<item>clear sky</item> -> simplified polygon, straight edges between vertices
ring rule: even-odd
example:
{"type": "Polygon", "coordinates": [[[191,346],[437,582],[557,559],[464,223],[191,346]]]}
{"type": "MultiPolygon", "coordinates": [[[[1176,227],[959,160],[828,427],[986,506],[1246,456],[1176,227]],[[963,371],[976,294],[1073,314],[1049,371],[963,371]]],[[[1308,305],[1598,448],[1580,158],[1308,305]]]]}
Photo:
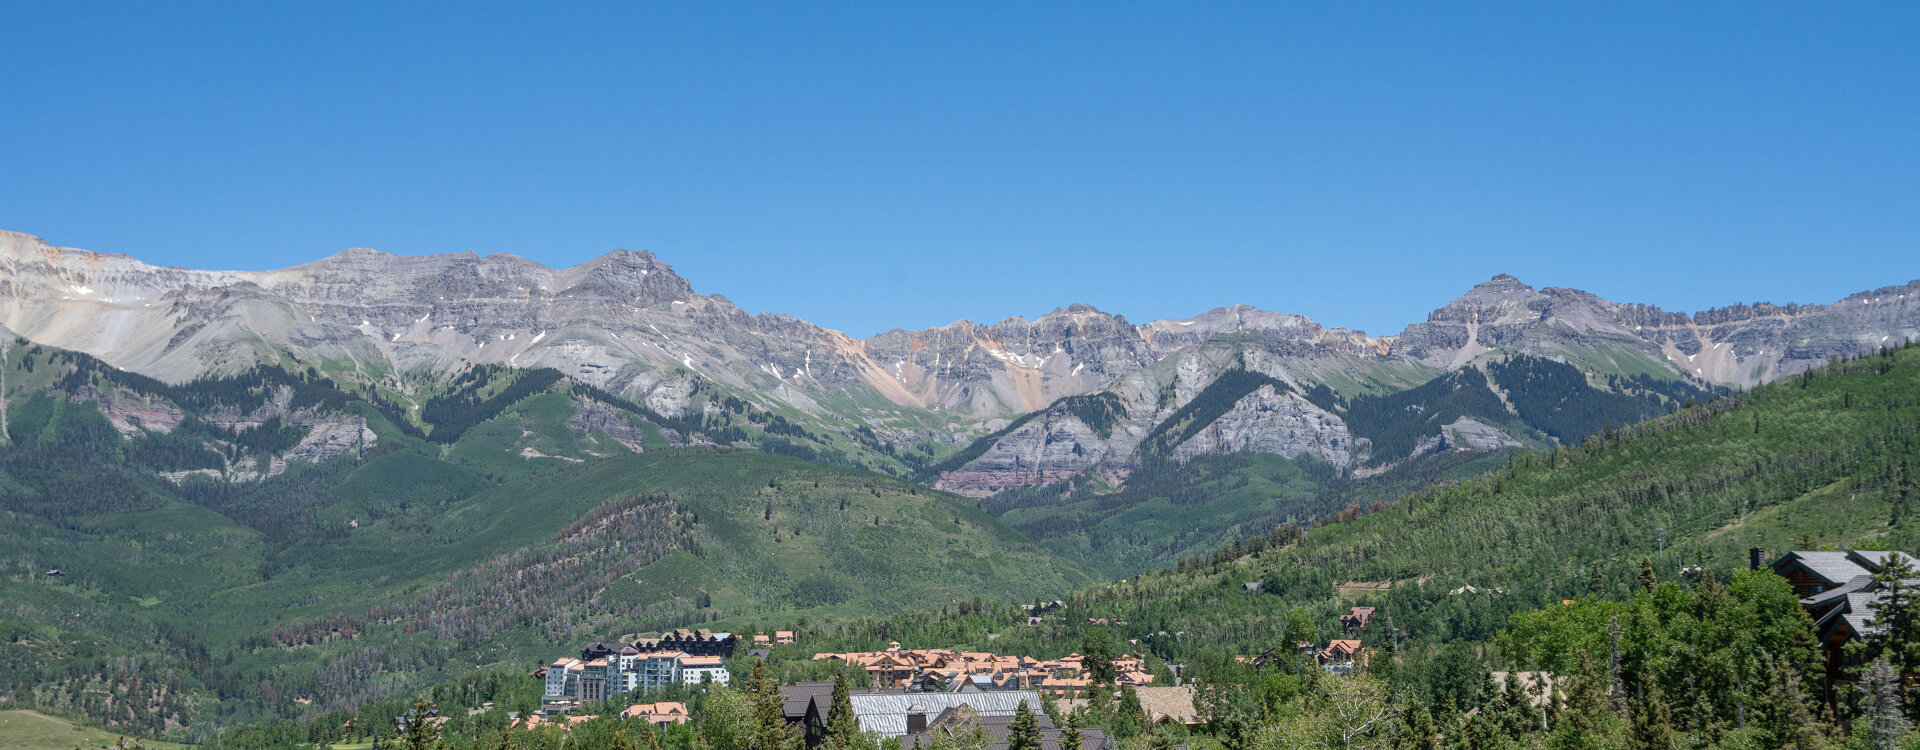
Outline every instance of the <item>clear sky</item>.
{"type": "Polygon", "coordinates": [[[1082,301],[1142,322],[1242,303],[1389,334],[1496,273],[1687,311],[1740,301],[1822,302],[1920,274],[1920,3],[924,3],[611,4],[77,2],[0,1],[0,228],[170,265],[251,270],[292,265],[360,245],[397,253],[512,252],[555,266],[580,262],[615,248],[651,249],[706,293],[722,293],[749,310],[791,313],[852,334],[1027,315],[1082,301]]]}

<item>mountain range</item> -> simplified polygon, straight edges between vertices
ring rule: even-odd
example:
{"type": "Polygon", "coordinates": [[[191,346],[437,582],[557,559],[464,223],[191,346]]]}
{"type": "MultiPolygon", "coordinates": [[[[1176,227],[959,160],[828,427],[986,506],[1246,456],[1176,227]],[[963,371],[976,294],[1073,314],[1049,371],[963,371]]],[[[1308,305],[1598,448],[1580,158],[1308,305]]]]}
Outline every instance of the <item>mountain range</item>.
{"type": "MultiPolygon", "coordinates": [[[[1071,305],[1043,315],[854,338],[785,314],[749,314],[719,294],[702,294],[651,253],[620,250],[563,270],[508,254],[403,257],[360,248],[278,271],[204,271],[148,265],[128,256],[56,247],[30,235],[0,232],[0,325],[31,342],[86,353],[114,366],[168,382],[243,372],[261,364],[311,373],[389,406],[394,421],[432,432],[430,406],[488,367],[549,371],[642,408],[644,421],[674,444],[750,447],[904,477],[973,498],[1031,536],[1092,556],[1097,569],[1114,574],[1150,567],[1267,521],[1296,520],[1387,497],[1473,468],[1510,450],[1576,443],[1587,435],[1673,410],[1689,400],[1794,375],[1831,360],[1920,336],[1920,281],[1868,291],[1825,305],[1738,304],[1687,315],[1495,275],[1394,336],[1373,336],[1294,315],[1236,306],[1141,325],[1086,305],[1071,305]],[[1180,496],[1217,480],[1236,486],[1188,500],[1180,496]],[[1106,549],[1127,536],[1141,540],[1127,552],[1106,549]],[[1169,514],[1186,517],[1173,527],[1155,528],[1169,514]]],[[[588,408],[574,423],[594,422],[633,451],[639,428],[588,408]]],[[[301,449],[322,459],[353,436],[338,426],[309,433],[301,449]]],[[[208,472],[242,480],[286,464],[280,457],[208,472]]]]}

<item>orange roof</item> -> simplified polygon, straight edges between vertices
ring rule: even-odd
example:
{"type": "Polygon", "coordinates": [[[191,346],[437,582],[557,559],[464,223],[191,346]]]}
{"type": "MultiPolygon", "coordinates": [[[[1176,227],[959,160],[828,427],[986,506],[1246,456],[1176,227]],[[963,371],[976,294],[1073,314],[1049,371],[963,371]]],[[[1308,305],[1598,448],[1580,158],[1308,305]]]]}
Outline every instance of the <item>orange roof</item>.
{"type": "Polygon", "coordinates": [[[622,711],[621,716],[627,719],[643,718],[653,723],[687,723],[689,715],[686,706],[679,702],[661,702],[649,704],[635,704],[622,711]]]}
{"type": "Polygon", "coordinates": [[[536,714],[521,719],[517,719],[509,726],[514,727],[524,727],[530,729],[538,728],[542,726],[555,725],[569,732],[572,725],[577,724],[596,718],[592,715],[583,715],[579,716],[569,715],[560,720],[550,719],[536,714]]]}

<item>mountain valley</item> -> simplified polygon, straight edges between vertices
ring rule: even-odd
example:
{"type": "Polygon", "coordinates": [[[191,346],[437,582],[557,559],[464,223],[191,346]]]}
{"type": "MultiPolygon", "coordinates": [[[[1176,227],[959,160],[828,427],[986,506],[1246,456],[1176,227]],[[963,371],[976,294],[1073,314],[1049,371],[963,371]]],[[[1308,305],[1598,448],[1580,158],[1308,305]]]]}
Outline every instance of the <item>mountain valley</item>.
{"type": "MultiPolygon", "coordinates": [[[[1440,578],[1462,584],[1524,581],[1541,597],[1571,586],[1567,558],[1513,560],[1518,539],[1488,534],[1485,514],[1526,518],[1525,502],[1486,488],[1516,476],[1540,486],[1528,496],[1575,504],[1548,464],[1579,472],[1657,443],[1659,466],[1680,465],[1685,447],[1738,445],[1724,427],[1794,383],[1870,392],[1895,417],[1909,407],[1911,352],[1885,353],[1920,335],[1920,282],[1853,295],[1832,305],[1740,305],[1686,316],[1497,276],[1392,337],[1323,326],[1303,317],[1236,306],[1144,325],[1080,304],[1039,316],[852,338],[786,315],[746,313],[720,295],[702,295],[651,254],[618,252],[559,271],[508,255],[399,257],[362,249],[277,272],[217,272],[157,267],[3,233],[0,245],[0,559],[7,560],[0,623],[12,636],[0,696],[157,735],[355,706],[479,669],[520,669],[557,644],[686,626],[752,630],[799,621],[825,622],[1073,594],[1112,609],[1135,594],[1087,586],[1145,575],[1166,585],[1250,632],[1273,624],[1203,589],[1242,576],[1305,606],[1352,579],[1440,578]],[[1802,377],[1863,355],[1887,357],[1882,376],[1802,377]],[[1268,538],[1291,546],[1287,557],[1225,553],[1268,538]],[[1446,568],[1460,537],[1486,539],[1483,548],[1446,568]]],[[[1762,476],[1811,465],[1794,495],[1728,511],[1724,477],[1705,500],[1634,516],[1622,539],[1686,519],[1685,543],[1726,553],[1705,526],[1828,498],[1864,459],[1805,458],[1766,441],[1762,476]]],[[[1609,473],[1575,495],[1653,509],[1644,491],[1609,473]]],[[[1908,447],[1911,434],[1880,422],[1818,434],[1841,446],[1871,432],[1908,447]]],[[[1474,626],[1430,626],[1475,637],[1537,596],[1472,614],[1474,626]]],[[[1801,398],[1755,412],[1811,420],[1833,405],[1801,398]]],[[[1811,522],[1753,521],[1771,544],[1811,522]]],[[[1593,538],[1568,536],[1581,561],[1602,553],[1593,538]]],[[[1664,474],[1658,495],[1677,503],[1683,481],[1664,474]]]]}

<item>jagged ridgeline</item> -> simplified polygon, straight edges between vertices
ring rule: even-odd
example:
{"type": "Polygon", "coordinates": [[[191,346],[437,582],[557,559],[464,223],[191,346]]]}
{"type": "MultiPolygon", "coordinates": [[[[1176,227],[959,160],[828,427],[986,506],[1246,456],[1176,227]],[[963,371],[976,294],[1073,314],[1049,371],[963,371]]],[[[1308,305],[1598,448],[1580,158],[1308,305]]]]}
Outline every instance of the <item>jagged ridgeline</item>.
{"type": "Polygon", "coordinates": [[[316,372],[266,366],[174,385],[126,373],[82,355],[10,340],[0,366],[5,445],[0,456],[0,695],[12,702],[77,713],[135,731],[189,737],[222,721],[302,714],[395,694],[487,664],[514,670],[576,642],[678,626],[751,627],[761,619],[885,612],[978,596],[1029,598],[1091,583],[1085,572],[980,511],[973,502],[884,475],[714,444],[726,429],[753,440],[811,440],[788,422],[721,397],[707,418],[679,419],[542,370],[475,367],[413,397],[340,384],[316,372]]]}

